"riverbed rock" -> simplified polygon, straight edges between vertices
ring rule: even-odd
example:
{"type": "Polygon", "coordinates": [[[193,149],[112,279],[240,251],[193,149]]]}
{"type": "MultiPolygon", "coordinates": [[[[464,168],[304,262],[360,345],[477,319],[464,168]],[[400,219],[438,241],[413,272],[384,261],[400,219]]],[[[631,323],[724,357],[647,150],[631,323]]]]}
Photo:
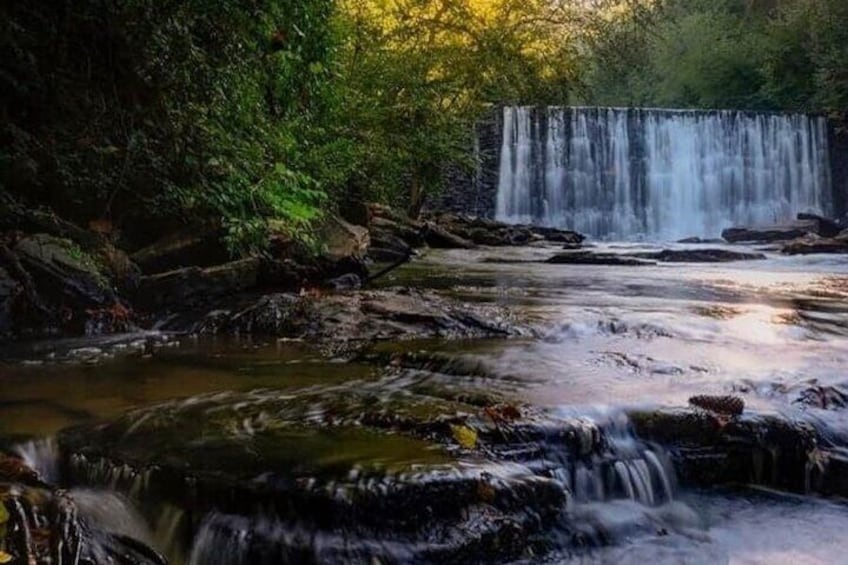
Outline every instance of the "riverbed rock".
{"type": "Polygon", "coordinates": [[[660,251],[654,252],[635,253],[630,255],[634,257],[653,260],[660,262],[677,263],[716,263],[755,260],[763,260],[767,257],[760,253],[748,253],[716,248],[708,248],[706,249],[665,249],[660,251]]]}
{"type": "Polygon", "coordinates": [[[822,237],[834,237],[844,230],[845,226],[840,224],[838,221],[815,214],[802,212],[797,215],[797,220],[804,221],[815,222],[816,226],[816,229],[814,233],[822,237]]]}
{"type": "Polygon", "coordinates": [[[448,231],[476,244],[492,246],[509,246],[524,245],[537,241],[546,241],[579,246],[585,238],[582,234],[569,230],[538,226],[511,224],[507,224],[490,219],[461,215],[444,213],[432,217],[434,221],[448,231]]]}
{"type": "Polygon", "coordinates": [[[695,236],[692,237],[684,238],[677,241],[677,243],[684,244],[720,244],[725,243],[725,239],[711,238],[703,238],[695,236]]]}
{"type": "Polygon", "coordinates": [[[590,251],[577,251],[556,254],[545,261],[546,263],[555,264],[588,265],[627,266],[646,266],[655,265],[655,262],[634,256],[625,254],[605,253],[598,253],[590,251]]]}
{"type": "Polygon", "coordinates": [[[817,236],[821,238],[835,238],[845,227],[836,221],[819,215],[808,213],[799,213],[796,220],[777,225],[769,226],[738,227],[728,228],[722,232],[722,237],[732,243],[744,242],[765,243],[795,240],[809,236],[817,236]]]}
{"type": "Polygon", "coordinates": [[[286,556],[299,561],[344,562],[452,561],[519,558],[538,543],[531,536],[554,524],[568,500],[562,483],[524,466],[482,459],[480,455],[459,466],[455,454],[474,448],[455,445],[451,430],[471,424],[460,403],[432,399],[408,389],[383,394],[365,382],[355,386],[315,390],[293,395],[271,390],[209,394],[131,412],[112,422],[65,431],[59,439],[69,484],[95,486],[105,484],[144,501],[162,501],[190,512],[197,556],[206,551],[228,552],[229,558],[212,562],[274,563],[267,555],[286,556]],[[241,543],[234,543],[245,526],[253,533],[241,543]],[[294,525],[307,536],[275,535],[292,531],[294,525]]]}
{"type": "Polygon", "coordinates": [[[713,486],[725,484],[758,484],[789,491],[804,493],[809,489],[808,463],[819,450],[819,441],[815,429],[805,422],[788,420],[778,416],[750,414],[727,418],[708,411],[667,409],[647,411],[633,411],[628,414],[638,436],[646,440],[660,443],[669,451],[679,478],[685,484],[696,486],[713,486]]]}
{"type": "Polygon", "coordinates": [[[829,238],[823,237],[813,234],[808,234],[802,237],[796,239],[784,245],[781,250],[783,254],[792,255],[825,254],[843,254],[848,253],[848,233],[841,232],[835,237],[829,238]]]}
{"type": "Polygon", "coordinates": [[[405,339],[420,337],[505,337],[524,334],[530,331],[510,322],[503,311],[496,307],[456,303],[431,292],[398,289],[389,290],[322,293],[271,293],[256,298],[248,296],[211,304],[208,313],[194,313],[174,317],[163,324],[162,329],[195,333],[225,333],[243,335],[260,335],[302,339],[318,343],[370,342],[374,340],[405,339]]]}
{"type": "Polygon", "coordinates": [[[731,243],[767,243],[779,241],[787,241],[799,238],[811,233],[817,233],[820,225],[814,220],[798,220],[784,224],[768,226],[746,227],[736,227],[728,228],[722,231],[722,238],[731,243]]]}

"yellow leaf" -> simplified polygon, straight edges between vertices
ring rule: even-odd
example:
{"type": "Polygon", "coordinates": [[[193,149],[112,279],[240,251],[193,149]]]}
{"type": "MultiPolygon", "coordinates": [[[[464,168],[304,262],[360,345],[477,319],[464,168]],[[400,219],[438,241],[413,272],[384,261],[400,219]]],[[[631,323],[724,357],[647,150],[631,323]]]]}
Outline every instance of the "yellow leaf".
{"type": "Polygon", "coordinates": [[[13,557],[13,556],[8,553],[4,551],[0,550],[0,564],[10,563],[12,561],[13,557]]]}
{"type": "Polygon", "coordinates": [[[466,449],[473,449],[476,445],[478,436],[476,431],[464,425],[450,425],[453,439],[462,447],[466,449]]]}

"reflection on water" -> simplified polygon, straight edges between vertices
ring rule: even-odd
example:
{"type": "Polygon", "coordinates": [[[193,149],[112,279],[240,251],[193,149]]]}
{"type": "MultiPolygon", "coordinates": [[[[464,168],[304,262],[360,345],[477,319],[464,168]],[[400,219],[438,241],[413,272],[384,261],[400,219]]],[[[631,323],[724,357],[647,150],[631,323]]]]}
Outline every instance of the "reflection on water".
{"type": "Polygon", "coordinates": [[[151,358],[127,357],[93,366],[74,364],[27,366],[16,364],[0,365],[0,380],[3,392],[0,402],[0,437],[45,436],[71,425],[117,416],[130,409],[203,393],[228,390],[250,390],[262,387],[294,389],[315,385],[371,378],[373,367],[355,363],[340,363],[322,358],[300,343],[256,344],[244,341],[214,340],[188,340],[183,347],[164,349],[151,358]]]}

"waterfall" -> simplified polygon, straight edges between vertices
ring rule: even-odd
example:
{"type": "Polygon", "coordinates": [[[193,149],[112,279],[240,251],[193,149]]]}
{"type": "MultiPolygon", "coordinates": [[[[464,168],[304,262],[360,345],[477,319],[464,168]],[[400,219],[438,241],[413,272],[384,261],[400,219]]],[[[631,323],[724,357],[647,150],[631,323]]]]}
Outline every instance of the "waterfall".
{"type": "Polygon", "coordinates": [[[734,225],[771,224],[793,218],[799,211],[825,214],[831,211],[831,188],[826,119],[818,116],[753,113],[738,111],[692,111],[612,108],[506,107],[503,111],[502,139],[496,207],[497,219],[512,223],[530,223],[574,229],[599,238],[637,238],[668,239],[692,236],[717,236],[722,229],[734,225]]]}

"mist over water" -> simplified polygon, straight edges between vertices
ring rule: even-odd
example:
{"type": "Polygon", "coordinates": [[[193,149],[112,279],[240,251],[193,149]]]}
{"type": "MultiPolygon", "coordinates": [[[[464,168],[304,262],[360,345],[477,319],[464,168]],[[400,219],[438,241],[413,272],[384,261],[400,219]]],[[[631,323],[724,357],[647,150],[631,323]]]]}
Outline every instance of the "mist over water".
{"type": "Polygon", "coordinates": [[[798,114],[756,114],[737,111],[684,111],[649,109],[504,107],[496,215],[499,220],[517,223],[531,223],[570,228],[603,239],[661,239],[697,236],[717,237],[723,228],[741,224],[768,224],[790,219],[800,212],[828,213],[831,209],[831,186],[826,119],[798,114]]]}

